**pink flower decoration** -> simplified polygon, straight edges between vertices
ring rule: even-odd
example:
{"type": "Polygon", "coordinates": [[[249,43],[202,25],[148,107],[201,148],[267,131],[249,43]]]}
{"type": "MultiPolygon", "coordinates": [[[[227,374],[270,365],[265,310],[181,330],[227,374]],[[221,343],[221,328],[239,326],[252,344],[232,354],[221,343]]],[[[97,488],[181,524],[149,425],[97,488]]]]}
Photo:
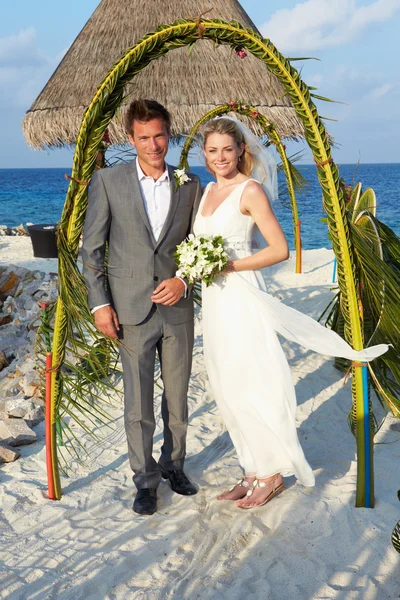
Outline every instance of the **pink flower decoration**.
{"type": "Polygon", "coordinates": [[[230,101],[229,104],[230,106],[235,107],[236,105],[237,104],[233,101],[230,101]]]}
{"type": "Polygon", "coordinates": [[[259,113],[255,111],[254,111],[251,113],[253,118],[257,118],[259,115],[259,113]]]}
{"type": "Polygon", "coordinates": [[[246,57],[247,55],[243,47],[238,46],[238,47],[235,48],[235,52],[239,58],[240,57],[242,59],[246,57]]]}

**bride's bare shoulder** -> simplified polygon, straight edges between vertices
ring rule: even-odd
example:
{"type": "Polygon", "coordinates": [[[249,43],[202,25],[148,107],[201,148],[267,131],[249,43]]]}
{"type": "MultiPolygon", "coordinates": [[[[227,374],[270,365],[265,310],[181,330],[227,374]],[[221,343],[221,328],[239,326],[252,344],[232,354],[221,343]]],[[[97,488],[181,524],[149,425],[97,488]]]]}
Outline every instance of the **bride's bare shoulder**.
{"type": "Polygon", "coordinates": [[[249,191],[251,193],[256,193],[262,191],[263,191],[263,189],[259,182],[254,179],[250,179],[245,187],[245,191],[249,191]]]}
{"type": "Polygon", "coordinates": [[[266,196],[265,192],[263,188],[259,182],[255,180],[250,180],[245,187],[243,194],[244,199],[252,200],[256,199],[265,200],[266,196]]]}
{"type": "Polygon", "coordinates": [[[255,180],[251,180],[245,187],[241,201],[241,210],[243,214],[250,215],[255,214],[255,212],[264,211],[271,211],[271,206],[269,200],[262,186],[255,180]]]}

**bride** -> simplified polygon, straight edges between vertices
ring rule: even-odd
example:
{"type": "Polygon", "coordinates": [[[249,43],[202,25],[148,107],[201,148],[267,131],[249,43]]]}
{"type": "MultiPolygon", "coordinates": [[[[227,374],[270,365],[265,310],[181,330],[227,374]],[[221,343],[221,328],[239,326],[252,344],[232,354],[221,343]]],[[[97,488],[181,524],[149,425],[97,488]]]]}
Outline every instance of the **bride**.
{"type": "Polygon", "coordinates": [[[304,486],[313,486],[315,482],[313,472],[304,455],[297,436],[295,421],[296,399],[289,367],[276,333],[313,350],[331,356],[341,356],[354,360],[370,360],[386,351],[388,346],[382,345],[356,352],[339,336],[307,316],[288,307],[266,293],[263,279],[259,269],[271,266],[287,259],[289,254],[287,241],[269,203],[277,197],[277,182],[276,165],[270,153],[241,122],[228,116],[211,120],[205,127],[203,148],[207,167],[215,176],[217,182],[208,184],[204,192],[194,224],[194,235],[220,235],[224,238],[229,257],[227,267],[211,286],[202,288],[204,355],[211,388],[237,453],[244,477],[231,489],[221,494],[218,499],[236,501],[238,508],[249,509],[263,505],[283,489],[283,477],[294,475],[304,486]],[[252,245],[256,232],[262,236],[265,247],[252,254],[252,245]]]}

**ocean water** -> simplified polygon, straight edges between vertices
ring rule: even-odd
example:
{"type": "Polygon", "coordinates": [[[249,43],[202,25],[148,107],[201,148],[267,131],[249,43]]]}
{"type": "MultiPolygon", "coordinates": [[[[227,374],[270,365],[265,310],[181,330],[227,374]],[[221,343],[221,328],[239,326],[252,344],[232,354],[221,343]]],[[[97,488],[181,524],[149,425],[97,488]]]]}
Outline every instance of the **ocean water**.
{"type": "MultiPolygon", "coordinates": [[[[0,169],[0,225],[16,226],[22,223],[55,223],[59,220],[64,202],[68,184],[64,176],[70,170],[66,169],[0,169]]],[[[400,235],[400,213],[399,209],[400,193],[400,163],[392,164],[360,164],[356,170],[356,165],[346,164],[340,166],[340,174],[348,184],[359,181],[363,182],[363,188],[372,187],[375,191],[377,199],[377,217],[400,235]]],[[[319,220],[324,216],[321,192],[314,165],[296,165],[308,182],[307,189],[297,197],[300,218],[303,247],[307,249],[330,247],[326,225],[319,220]]],[[[291,248],[293,248],[293,231],[290,207],[288,200],[283,201],[277,200],[273,206],[279,220],[287,236],[291,248]]],[[[204,167],[193,167],[192,171],[198,175],[204,185],[213,179],[204,167]]],[[[284,180],[283,175],[280,182],[284,180]]]]}

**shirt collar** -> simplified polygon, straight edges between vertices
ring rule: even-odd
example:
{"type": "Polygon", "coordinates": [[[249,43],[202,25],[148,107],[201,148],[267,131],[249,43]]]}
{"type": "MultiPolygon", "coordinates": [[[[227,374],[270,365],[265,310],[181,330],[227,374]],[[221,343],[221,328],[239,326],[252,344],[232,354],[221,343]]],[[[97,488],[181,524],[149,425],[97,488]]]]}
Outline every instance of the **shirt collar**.
{"type": "MultiPolygon", "coordinates": [[[[155,180],[150,176],[146,176],[140,166],[139,161],[140,160],[136,159],[136,163],[138,178],[140,182],[144,179],[150,179],[153,181],[155,180]]],[[[167,165],[166,166],[165,171],[157,181],[157,182],[168,181],[169,181],[169,173],[167,165]]]]}

